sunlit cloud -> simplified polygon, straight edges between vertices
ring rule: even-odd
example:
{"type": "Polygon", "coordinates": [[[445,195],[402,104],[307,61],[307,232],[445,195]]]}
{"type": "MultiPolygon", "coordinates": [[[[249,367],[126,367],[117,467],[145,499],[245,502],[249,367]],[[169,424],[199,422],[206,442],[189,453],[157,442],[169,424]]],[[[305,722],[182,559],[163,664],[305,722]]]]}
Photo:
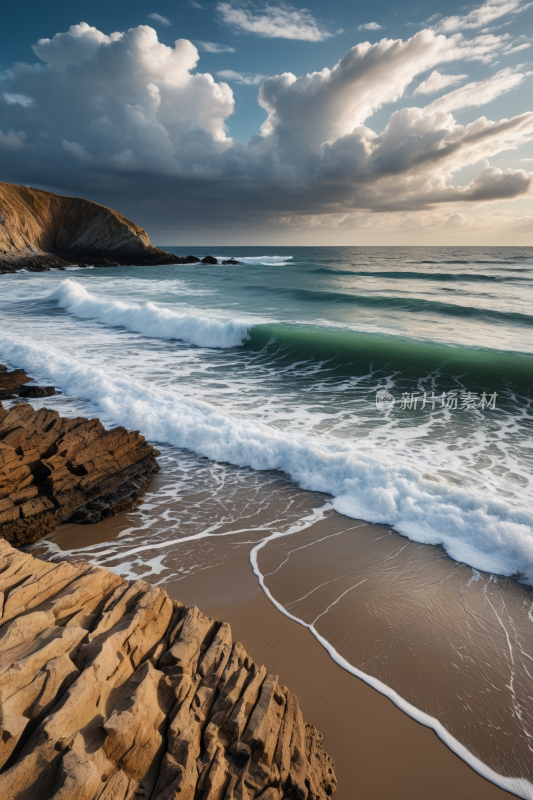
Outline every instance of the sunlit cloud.
{"type": "Polygon", "coordinates": [[[217,76],[227,81],[232,81],[239,84],[250,85],[258,85],[269,76],[255,74],[257,75],[249,75],[241,73],[229,69],[225,70],[217,71],[217,76]]]}
{"type": "Polygon", "coordinates": [[[157,13],[149,13],[148,17],[157,22],[158,22],[164,26],[170,26],[171,24],[170,20],[168,18],[161,15],[157,13]]]}
{"type": "Polygon", "coordinates": [[[494,20],[509,14],[515,15],[521,13],[532,6],[532,2],[524,2],[524,0],[488,0],[486,2],[464,15],[454,15],[439,20],[435,26],[436,30],[446,33],[484,27],[494,20]]]}
{"type": "Polygon", "coordinates": [[[204,41],[198,41],[197,44],[200,49],[206,52],[215,53],[234,53],[236,52],[235,48],[227,45],[204,41]]]}
{"type": "Polygon", "coordinates": [[[296,9],[287,5],[278,6],[268,5],[260,12],[255,13],[246,8],[235,6],[228,2],[218,3],[217,9],[222,21],[233,28],[246,33],[253,33],[266,38],[278,38],[308,41],[322,41],[333,35],[316,21],[311,12],[306,9],[296,9]]]}

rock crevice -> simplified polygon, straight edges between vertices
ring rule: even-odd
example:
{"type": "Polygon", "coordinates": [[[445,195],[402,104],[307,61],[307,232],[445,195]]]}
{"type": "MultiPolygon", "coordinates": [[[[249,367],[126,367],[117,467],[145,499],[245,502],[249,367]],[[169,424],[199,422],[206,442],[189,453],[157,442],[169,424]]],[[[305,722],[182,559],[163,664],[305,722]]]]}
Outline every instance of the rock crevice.
{"type": "Polygon", "coordinates": [[[325,800],[335,792],[334,764],[322,747],[322,737],[313,725],[305,724],[296,697],[250,658],[240,643],[233,641],[230,627],[168,597],[163,589],[125,580],[111,572],[83,562],[50,564],[14,549],[0,539],[0,796],[9,800],[178,800],[325,800]]]}

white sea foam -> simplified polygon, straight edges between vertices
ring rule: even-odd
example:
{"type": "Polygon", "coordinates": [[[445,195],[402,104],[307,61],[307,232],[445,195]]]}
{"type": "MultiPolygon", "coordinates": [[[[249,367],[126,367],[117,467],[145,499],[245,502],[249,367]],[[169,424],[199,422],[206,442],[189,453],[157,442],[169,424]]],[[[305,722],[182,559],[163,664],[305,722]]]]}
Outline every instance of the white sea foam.
{"type": "Polygon", "coordinates": [[[68,394],[89,399],[98,404],[108,422],[139,428],[148,439],[183,447],[213,460],[261,470],[276,469],[283,471],[303,488],[333,495],[335,509],[349,516],[390,525],[414,541],[443,545],[451,557],[477,569],[507,575],[520,574],[533,585],[533,514],[531,510],[510,505],[504,500],[471,488],[466,490],[451,484],[428,479],[422,470],[392,460],[379,452],[363,452],[351,442],[312,434],[286,432],[243,415],[237,417],[222,413],[206,403],[121,376],[59,352],[7,334],[0,344],[2,356],[68,394]]]}
{"type": "Polygon", "coordinates": [[[49,299],[57,300],[58,305],[77,317],[96,320],[110,326],[120,326],[147,336],[165,339],[178,339],[201,347],[218,348],[229,348],[241,345],[249,338],[248,331],[251,326],[249,322],[237,319],[223,320],[191,314],[180,313],[149,302],[141,305],[114,299],[111,300],[97,297],[89,292],[79,283],[71,279],[66,279],[49,295],[49,299]]]}
{"type": "MultiPolygon", "coordinates": [[[[233,257],[237,260],[242,263],[249,265],[276,266],[284,266],[288,264],[293,260],[293,256],[264,256],[242,257],[241,255],[233,257]]],[[[215,256],[219,262],[221,262],[228,259],[228,256],[215,256]]]]}

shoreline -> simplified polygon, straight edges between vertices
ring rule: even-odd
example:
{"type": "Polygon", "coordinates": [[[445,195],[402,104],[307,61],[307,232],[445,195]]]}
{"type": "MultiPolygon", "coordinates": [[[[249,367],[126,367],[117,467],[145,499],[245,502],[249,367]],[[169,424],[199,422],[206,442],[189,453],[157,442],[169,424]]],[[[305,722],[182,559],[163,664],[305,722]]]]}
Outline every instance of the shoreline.
{"type": "MultiPolygon", "coordinates": [[[[238,641],[297,695],[305,718],[317,727],[324,737],[324,747],[334,760],[338,783],[335,797],[341,800],[353,800],[354,789],[368,800],[381,800],[392,795],[398,800],[425,800],[429,796],[438,800],[501,800],[515,796],[481,776],[442,742],[431,728],[425,727],[399,708],[387,697],[334,662],[328,652],[309,631],[280,612],[266,596],[252,570],[248,552],[241,551],[238,555],[210,568],[204,569],[178,580],[166,580],[163,585],[171,598],[200,608],[204,613],[229,622],[238,641]]],[[[114,539],[128,524],[123,516],[90,526],[92,534],[100,543],[114,539]]],[[[58,529],[52,537],[57,548],[55,557],[60,557],[62,549],[68,550],[74,542],[79,546],[79,532],[71,525],[58,529]]],[[[50,554],[39,554],[37,542],[31,551],[40,558],[50,558],[50,554]]]]}
{"type": "Polygon", "coordinates": [[[241,555],[223,565],[185,578],[178,582],[167,581],[165,587],[171,597],[199,605],[205,612],[228,621],[236,638],[296,693],[305,718],[320,730],[324,737],[324,747],[334,760],[338,783],[335,800],[354,800],[353,789],[367,800],[383,800],[386,796],[400,800],[448,800],[501,800],[514,796],[481,776],[439,739],[433,730],[417,722],[385,696],[335,663],[327,651],[308,630],[288,618],[273,605],[260,587],[247,558],[241,555]],[[240,588],[230,597],[223,590],[232,582],[240,588]],[[357,758],[355,770],[353,764],[354,752],[357,758]],[[352,721],[359,716],[359,724],[352,721]]]}

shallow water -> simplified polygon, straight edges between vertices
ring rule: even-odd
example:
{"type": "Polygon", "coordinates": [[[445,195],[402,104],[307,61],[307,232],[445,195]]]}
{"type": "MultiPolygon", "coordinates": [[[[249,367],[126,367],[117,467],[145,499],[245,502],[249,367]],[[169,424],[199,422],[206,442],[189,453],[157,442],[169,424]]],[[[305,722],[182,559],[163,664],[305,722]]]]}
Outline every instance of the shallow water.
{"type": "MultiPolygon", "coordinates": [[[[93,546],[87,528],[80,528],[81,551],[125,574],[144,574],[161,581],[218,563],[236,548],[254,549],[264,538],[284,533],[257,550],[257,568],[276,601],[323,636],[340,656],[443,725],[446,731],[498,774],[532,780],[529,682],[533,652],[529,652],[533,571],[532,392],[533,334],[532,297],[533,253],[531,249],[379,248],[214,248],[213,255],[246,259],[244,266],[95,269],[2,277],[0,301],[3,329],[0,358],[66,393],[45,401],[66,413],[99,414],[105,422],[139,428],[151,440],[163,443],[166,468],[159,491],[132,518],[134,524],[117,539],[93,546]],[[376,408],[376,393],[385,388],[397,402],[376,408]]],[[[205,255],[198,248],[168,250],[205,255]]],[[[514,787],[524,797],[530,790],[514,787]]]]}

